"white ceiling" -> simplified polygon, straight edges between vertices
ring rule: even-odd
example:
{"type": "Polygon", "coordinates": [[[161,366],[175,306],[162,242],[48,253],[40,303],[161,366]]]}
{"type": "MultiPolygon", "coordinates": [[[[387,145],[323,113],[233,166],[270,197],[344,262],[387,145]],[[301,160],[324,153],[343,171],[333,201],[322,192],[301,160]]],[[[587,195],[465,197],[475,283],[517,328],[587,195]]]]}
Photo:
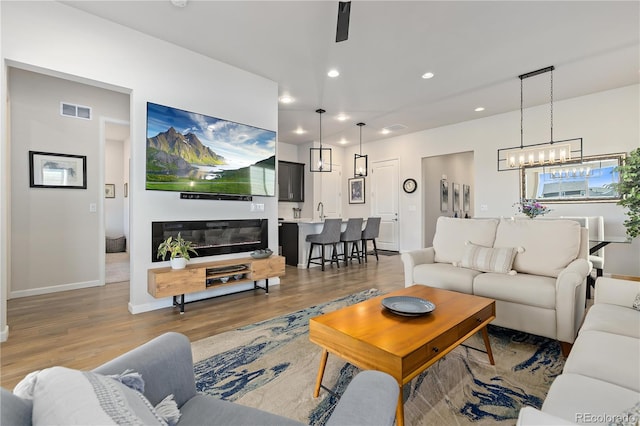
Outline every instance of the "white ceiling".
{"type": "MultiPolygon", "coordinates": [[[[559,100],[638,83],[640,79],[640,1],[352,1],[349,40],[335,43],[338,1],[189,1],[186,7],[180,9],[165,1],[64,1],[69,5],[278,82],[280,95],[290,94],[296,102],[279,106],[278,140],[299,145],[319,138],[318,107],[327,110],[322,119],[323,143],[338,143],[342,138],[355,145],[360,138],[356,122],[364,121],[363,143],[379,139],[516,110],[520,107],[520,74],[554,65],[554,99],[559,100]],[[407,128],[385,136],[380,133],[382,127],[401,124],[407,128]],[[332,80],[326,74],[331,67],[342,73],[332,80]],[[344,123],[334,119],[340,112],[350,116],[344,123]],[[436,75],[428,81],[420,78],[428,70],[436,75]],[[306,129],[306,134],[296,135],[294,129],[306,129]],[[473,112],[479,106],[486,108],[483,112],[473,112]]],[[[525,107],[549,102],[549,73],[525,80],[525,107]]]]}

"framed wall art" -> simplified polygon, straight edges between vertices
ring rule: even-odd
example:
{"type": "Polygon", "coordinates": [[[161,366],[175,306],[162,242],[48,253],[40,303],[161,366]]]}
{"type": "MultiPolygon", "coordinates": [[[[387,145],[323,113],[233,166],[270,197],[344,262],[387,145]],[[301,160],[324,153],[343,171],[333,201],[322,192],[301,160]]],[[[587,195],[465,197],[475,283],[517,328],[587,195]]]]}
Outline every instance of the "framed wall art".
{"type": "Polygon", "coordinates": [[[456,212],[460,211],[460,184],[456,183],[452,183],[453,191],[453,208],[454,212],[456,212]]]}
{"type": "Polygon", "coordinates": [[[105,198],[115,198],[115,184],[105,184],[105,198]]]}
{"type": "Polygon", "coordinates": [[[463,185],[463,211],[465,212],[469,212],[470,210],[470,185],[464,184],[463,185]]]}
{"type": "Polygon", "coordinates": [[[53,153],[33,151],[29,151],[29,161],[30,187],[41,188],[54,188],[87,189],[86,173],[86,156],[53,153]]]}
{"type": "Polygon", "coordinates": [[[442,179],[440,182],[440,193],[441,211],[443,212],[447,212],[448,210],[448,202],[449,198],[448,193],[449,192],[448,187],[448,183],[446,179],[442,179]]]}
{"type": "Polygon", "coordinates": [[[349,204],[365,204],[365,178],[351,178],[348,180],[349,188],[349,204]]]}

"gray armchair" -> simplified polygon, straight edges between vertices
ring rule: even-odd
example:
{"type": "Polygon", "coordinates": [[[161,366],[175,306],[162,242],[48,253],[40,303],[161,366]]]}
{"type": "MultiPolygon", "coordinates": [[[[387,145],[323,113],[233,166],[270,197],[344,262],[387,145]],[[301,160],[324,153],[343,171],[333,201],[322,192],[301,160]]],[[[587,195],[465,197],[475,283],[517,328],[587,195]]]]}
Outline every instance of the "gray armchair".
{"type": "MultiPolygon", "coordinates": [[[[169,394],[173,394],[181,413],[179,425],[301,425],[299,422],[252,408],[196,393],[191,347],[188,337],[178,333],[168,332],[97,368],[95,372],[103,374],[119,374],[128,369],[139,372],[145,381],[144,395],[155,406],[169,394]]],[[[349,385],[326,425],[393,425],[394,421],[399,391],[397,382],[389,375],[376,371],[363,371],[358,374],[349,385]]],[[[32,402],[18,397],[2,388],[0,398],[0,425],[31,425],[32,402]]],[[[312,393],[312,383],[308,391],[312,393]]]]}

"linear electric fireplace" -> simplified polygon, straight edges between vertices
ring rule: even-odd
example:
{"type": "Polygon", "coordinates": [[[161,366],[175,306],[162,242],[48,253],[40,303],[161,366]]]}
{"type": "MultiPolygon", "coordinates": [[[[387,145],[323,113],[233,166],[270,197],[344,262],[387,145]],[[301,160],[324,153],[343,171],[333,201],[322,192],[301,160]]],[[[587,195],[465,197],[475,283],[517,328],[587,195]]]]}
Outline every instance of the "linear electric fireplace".
{"type": "Polygon", "coordinates": [[[169,236],[177,237],[178,233],[186,240],[193,242],[198,255],[191,254],[192,257],[201,257],[233,253],[250,252],[256,250],[268,248],[268,219],[248,219],[244,220],[216,220],[186,221],[152,222],[152,262],[163,261],[157,257],[157,246],[169,236]]]}

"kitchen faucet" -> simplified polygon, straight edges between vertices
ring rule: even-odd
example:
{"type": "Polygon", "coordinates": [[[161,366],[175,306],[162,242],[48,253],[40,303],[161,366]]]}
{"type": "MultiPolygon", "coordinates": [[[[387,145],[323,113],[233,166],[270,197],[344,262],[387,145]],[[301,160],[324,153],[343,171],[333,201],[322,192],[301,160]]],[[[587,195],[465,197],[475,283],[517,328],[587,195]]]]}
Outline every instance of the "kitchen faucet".
{"type": "Polygon", "coordinates": [[[323,220],[324,218],[324,207],[322,202],[319,202],[318,204],[317,211],[320,211],[320,220],[323,220]]]}

